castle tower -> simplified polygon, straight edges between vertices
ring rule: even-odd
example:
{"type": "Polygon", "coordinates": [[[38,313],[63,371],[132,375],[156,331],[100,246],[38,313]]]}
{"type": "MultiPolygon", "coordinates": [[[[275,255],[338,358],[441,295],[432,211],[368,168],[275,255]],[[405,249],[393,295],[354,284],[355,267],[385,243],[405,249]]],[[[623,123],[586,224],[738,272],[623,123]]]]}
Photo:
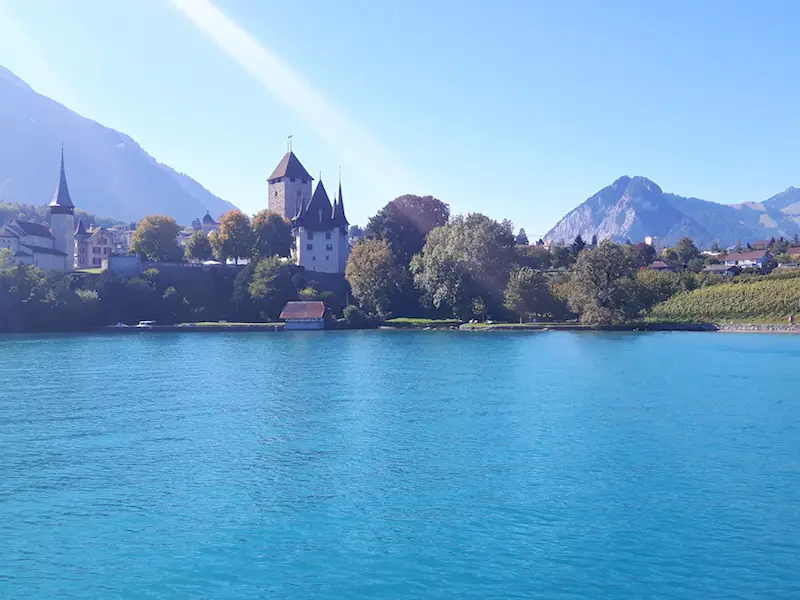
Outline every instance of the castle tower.
{"type": "Polygon", "coordinates": [[[74,270],[75,244],[74,206],[69,193],[65,172],[63,147],[62,145],[61,157],[60,178],[52,200],[49,205],[50,213],[50,222],[52,233],[55,239],[54,248],[66,254],[65,263],[65,270],[70,271],[74,270]]]}
{"type": "Polygon", "coordinates": [[[267,206],[269,210],[290,219],[296,216],[300,211],[302,207],[309,203],[312,196],[312,178],[290,149],[281,160],[268,179],[268,197],[267,206]]]}

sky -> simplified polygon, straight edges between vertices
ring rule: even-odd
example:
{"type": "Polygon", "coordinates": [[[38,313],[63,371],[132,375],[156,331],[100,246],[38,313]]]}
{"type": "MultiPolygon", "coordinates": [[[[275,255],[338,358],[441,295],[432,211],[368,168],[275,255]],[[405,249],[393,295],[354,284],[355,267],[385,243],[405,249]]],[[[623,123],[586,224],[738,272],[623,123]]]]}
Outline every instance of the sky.
{"type": "Polygon", "coordinates": [[[250,214],[266,207],[266,178],[285,152],[290,134],[295,152],[309,172],[334,190],[340,171],[349,221],[362,225],[389,200],[403,193],[432,194],[450,204],[453,213],[481,212],[497,219],[509,219],[533,236],[542,235],[569,210],[622,175],[645,175],[670,192],[725,203],[762,200],[800,182],[800,37],[796,33],[800,4],[794,0],[549,1],[359,0],[0,0],[0,62],[37,90],[85,116],[130,135],[155,158],[195,178],[207,188],[250,214]]]}

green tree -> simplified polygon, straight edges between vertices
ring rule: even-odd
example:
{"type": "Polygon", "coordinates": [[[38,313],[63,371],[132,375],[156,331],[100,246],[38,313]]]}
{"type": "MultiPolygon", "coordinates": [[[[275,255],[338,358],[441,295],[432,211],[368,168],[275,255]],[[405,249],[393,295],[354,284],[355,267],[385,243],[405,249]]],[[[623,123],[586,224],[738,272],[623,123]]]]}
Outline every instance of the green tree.
{"type": "Polygon", "coordinates": [[[505,307],[519,317],[521,323],[527,318],[552,314],[554,309],[554,303],[547,278],[543,274],[528,267],[523,267],[511,273],[505,292],[505,307]]]}
{"type": "Polygon", "coordinates": [[[177,240],[180,229],[174,218],[161,215],[151,215],[140,221],[133,235],[131,245],[131,252],[144,257],[148,260],[158,262],[180,261],[183,254],[177,240]]]}
{"type": "Polygon", "coordinates": [[[210,242],[206,234],[201,231],[196,231],[189,239],[186,245],[184,255],[187,260],[192,260],[200,262],[210,260],[213,256],[213,250],[210,242]]]}
{"type": "Polygon", "coordinates": [[[515,240],[516,244],[522,246],[529,246],[529,240],[524,228],[520,228],[515,240]]]}
{"type": "Polygon", "coordinates": [[[252,244],[253,234],[249,218],[239,210],[231,210],[221,216],[219,224],[219,230],[215,239],[219,245],[215,250],[221,260],[233,259],[238,264],[239,260],[250,257],[252,252],[252,244]]]}
{"type": "Polygon", "coordinates": [[[346,266],[345,277],[350,285],[353,295],[365,311],[376,314],[385,319],[391,314],[391,299],[399,288],[399,269],[392,254],[389,244],[386,240],[366,238],[358,242],[353,246],[346,266]]]}
{"type": "Polygon", "coordinates": [[[550,249],[550,260],[552,268],[557,269],[568,269],[574,264],[576,256],[572,252],[570,248],[560,244],[553,244],[550,249]]]}
{"type": "Polygon", "coordinates": [[[499,223],[481,214],[454,217],[451,222],[430,232],[421,253],[415,256],[411,266],[415,284],[422,294],[422,298],[425,303],[439,309],[445,308],[462,318],[468,318],[474,315],[472,299],[480,297],[486,304],[489,313],[502,308],[504,292],[513,260],[515,244],[510,222],[499,223]]]}
{"type": "Polygon", "coordinates": [[[421,251],[425,243],[426,237],[431,231],[446,224],[450,216],[450,210],[448,205],[431,196],[403,195],[391,201],[369,220],[365,230],[366,236],[388,241],[399,265],[408,265],[412,257],[421,251]]]}
{"type": "Polygon", "coordinates": [[[700,257],[700,252],[691,238],[683,237],[679,241],[673,248],[678,261],[680,264],[686,266],[694,259],[700,257]]]}
{"type": "Polygon", "coordinates": [[[585,242],[579,233],[575,238],[573,242],[571,247],[571,251],[573,256],[577,257],[580,253],[586,246],[585,242]]]}
{"type": "Polygon", "coordinates": [[[289,257],[294,245],[294,238],[290,222],[279,214],[263,209],[254,216],[252,223],[253,256],[257,258],[265,258],[270,256],[289,257]]]}
{"type": "Polygon", "coordinates": [[[292,281],[289,267],[277,257],[270,257],[259,261],[255,267],[252,279],[249,285],[250,296],[259,312],[262,319],[269,321],[276,320],[286,303],[296,298],[297,293],[292,281]]]}
{"type": "Polygon", "coordinates": [[[630,320],[636,317],[643,309],[640,291],[632,277],[636,270],[629,253],[625,252],[622,246],[605,239],[596,248],[583,251],[578,258],[570,278],[568,294],[569,305],[580,317],[582,322],[595,325],[606,325],[630,320]]]}

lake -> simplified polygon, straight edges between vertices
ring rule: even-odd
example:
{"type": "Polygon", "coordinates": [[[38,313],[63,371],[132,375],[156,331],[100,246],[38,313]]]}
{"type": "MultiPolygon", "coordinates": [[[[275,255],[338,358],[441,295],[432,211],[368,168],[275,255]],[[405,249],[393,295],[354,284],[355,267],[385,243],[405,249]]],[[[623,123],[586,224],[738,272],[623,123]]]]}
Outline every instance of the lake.
{"type": "Polygon", "coordinates": [[[209,333],[0,337],[0,598],[19,599],[69,598],[187,599],[580,598],[605,599],[800,598],[800,337],[709,333],[493,333],[375,332],[209,333]]]}

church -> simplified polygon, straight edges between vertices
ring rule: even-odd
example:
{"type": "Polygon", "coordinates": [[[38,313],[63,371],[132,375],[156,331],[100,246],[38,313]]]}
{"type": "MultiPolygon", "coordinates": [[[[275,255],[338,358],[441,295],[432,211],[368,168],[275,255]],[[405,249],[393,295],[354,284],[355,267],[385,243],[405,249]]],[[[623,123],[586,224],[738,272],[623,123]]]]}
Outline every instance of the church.
{"type": "Polygon", "coordinates": [[[72,271],[74,267],[75,241],[74,205],[70,197],[65,174],[63,150],[62,148],[60,178],[56,190],[49,205],[50,219],[50,226],[16,220],[4,225],[0,226],[0,249],[5,248],[10,250],[14,261],[48,270],[72,271]]]}
{"type": "Polygon", "coordinates": [[[268,179],[268,209],[291,220],[294,238],[294,256],[296,264],[310,271],[325,273],[344,273],[350,250],[348,234],[348,223],[344,209],[341,183],[339,183],[338,195],[332,203],[322,182],[318,183],[312,194],[313,179],[293,152],[289,149],[268,179]]]}

